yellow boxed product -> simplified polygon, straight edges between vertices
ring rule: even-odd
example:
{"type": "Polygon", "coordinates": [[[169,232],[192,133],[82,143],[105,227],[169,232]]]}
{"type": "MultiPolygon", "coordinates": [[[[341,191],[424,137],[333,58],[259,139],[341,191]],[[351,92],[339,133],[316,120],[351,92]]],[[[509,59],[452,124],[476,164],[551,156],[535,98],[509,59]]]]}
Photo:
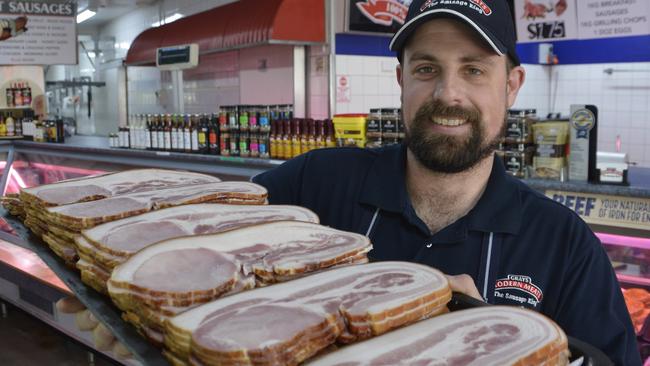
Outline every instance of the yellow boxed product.
{"type": "Polygon", "coordinates": [[[338,114],[333,116],[333,123],[335,131],[335,136],[337,140],[337,146],[350,146],[365,147],[366,141],[366,120],[367,114],[338,114]]]}

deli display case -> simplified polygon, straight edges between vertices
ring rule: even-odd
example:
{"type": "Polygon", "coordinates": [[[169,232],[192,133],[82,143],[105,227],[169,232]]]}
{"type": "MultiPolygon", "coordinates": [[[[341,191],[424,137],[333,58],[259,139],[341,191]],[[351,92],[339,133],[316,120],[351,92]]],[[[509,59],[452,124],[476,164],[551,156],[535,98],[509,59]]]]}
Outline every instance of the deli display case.
{"type": "MultiPolygon", "coordinates": [[[[96,358],[115,364],[138,365],[143,364],[137,357],[126,359],[119,358],[110,350],[99,350],[94,345],[91,332],[79,330],[75,324],[75,315],[62,313],[54,306],[58,300],[83,292],[90,310],[101,306],[99,320],[121,337],[125,337],[131,348],[135,347],[137,356],[144,356],[147,365],[168,364],[162,358],[159,351],[149,345],[133,330],[122,321],[119,313],[113,308],[105,307],[105,299],[95,292],[74,285],[79,284],[77,272],[64,265],[44,244],[40,243],[25,230],[15,229],[23,225],[1,208],[0,221],[0,303],[2,312],[6,314],[6,303],[18,307],[87,349],[89,364],[96,358]]],[[[274,160],[250,159],[117,149],[109,148],[107,139],[92,137],[73,137],[64,144],[38,143],[27,141],[0,141],[0,167],[2,171],[0,186],[4,195],[17,194],[21,189],[86,176],[146,167],[193,171],[217,176],[223,180],[237,180],[248,181],[252,176],[282,163],[274,160]]]]}
{"type": "MultiPolygon", "coordinates": [[[[193,171],[213,175],[225,180],[249,181],[251,177],[281,164],[280,160],[259,159],[109,148],[106,138],[75,137],[62,144],[48,144],[23,141],[0,141],[0,166],[3,172],[0,187],[5,195],[18,193],[20,189],[90,175],[146,167],[193,171]]],[[[533,180],[525,181],[531,186],[574,210],[589,223],[598,236],[611,260],[620,282],[638,335],[640,351],[645,360],[650,354],[650,271],[650,178],[637,185],[633,171],[630,187],[609,187],[597,185],[533,180]]],[[[77,330],[73,315],[59,313],[54,305],[61,298],[84,292],[90,308],[101,305],[106,301],[93,291],[75,287],[74,272],[68,268],[46,247],[35,242],[26,231],[16,230],[21,224],[3,210],[0,219],[0,299],[23,309],[67,336],[87,346],[89,351],[118,364],[141,364],[144,358],[124,360],[116,357],[109,351],[99,351],[94,348],[90,334],[77,330]]],[[[119,312],[104,308],[102,321],[110,324],[112,330],[129,339],[136,349],[136,355],[152,355],[154,351],[146,344],[133,341],[139,336],[120,319],[119,312]]],[[[147,364],[166,364],[161,358],[146,356],[147,364]]]]}

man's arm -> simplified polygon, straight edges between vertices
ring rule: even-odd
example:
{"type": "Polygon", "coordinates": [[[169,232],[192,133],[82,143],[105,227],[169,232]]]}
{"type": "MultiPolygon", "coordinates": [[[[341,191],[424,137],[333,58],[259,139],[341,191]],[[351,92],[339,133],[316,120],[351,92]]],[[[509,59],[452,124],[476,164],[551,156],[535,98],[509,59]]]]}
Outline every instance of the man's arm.
{"type": "Polygon", "coordinates": [[[570,257],[572,259],[566,271],[562,284],[557,284],[563,288],[554,319],[567,333],[600,349],[617,365],[623,365],[630,366],[641,365],[640,355],[637,348],[635,333],[615,273],[607,256],[599,240],[584,223],[580,222],[574,228],[577,234],[573,236],[575,245],[570,257]]]}

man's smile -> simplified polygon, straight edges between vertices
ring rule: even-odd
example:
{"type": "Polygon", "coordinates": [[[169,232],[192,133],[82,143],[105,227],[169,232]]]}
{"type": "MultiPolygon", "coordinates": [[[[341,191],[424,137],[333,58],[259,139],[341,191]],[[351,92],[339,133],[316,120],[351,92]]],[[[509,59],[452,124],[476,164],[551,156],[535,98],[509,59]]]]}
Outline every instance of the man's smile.
{"type": "Polygon", "coordinates": [[[435,116],[430,119],[433,123],[438,125],[450,127],[454,127],[462,125],[468,123],[467,119],[462,118],[444,117],[437,117],[435,116]]]}

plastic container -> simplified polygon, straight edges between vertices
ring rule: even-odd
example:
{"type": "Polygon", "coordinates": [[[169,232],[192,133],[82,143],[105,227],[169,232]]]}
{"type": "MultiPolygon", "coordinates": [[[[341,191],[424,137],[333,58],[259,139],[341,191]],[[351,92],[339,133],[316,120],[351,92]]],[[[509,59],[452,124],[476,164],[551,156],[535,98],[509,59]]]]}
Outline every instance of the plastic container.
{"type": "Polygon", "coordinates": [[[337,142],[337,146],[355,146],[363,148],[366,144],[366,122],[367,114],[338,114],[334,116],[333,121],[335,131],[335,135],[337,142]]]}

